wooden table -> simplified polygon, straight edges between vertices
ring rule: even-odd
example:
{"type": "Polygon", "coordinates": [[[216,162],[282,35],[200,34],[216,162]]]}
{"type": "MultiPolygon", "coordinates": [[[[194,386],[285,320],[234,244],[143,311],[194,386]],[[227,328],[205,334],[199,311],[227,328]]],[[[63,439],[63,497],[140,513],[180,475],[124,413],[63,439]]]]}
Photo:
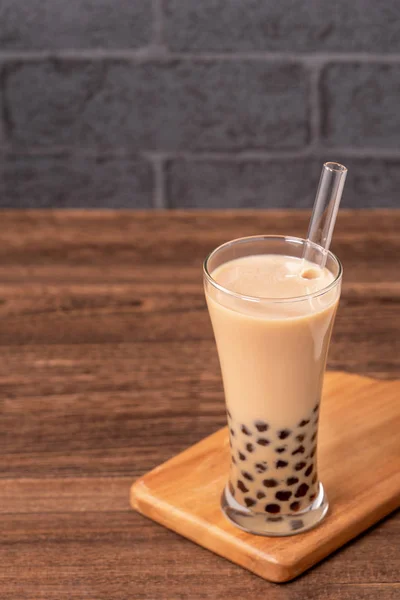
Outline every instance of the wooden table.
{"type": "MultiPolygon", "coordinates": [[[[3,212],[1,223],[0,271],[1,414],[0,439],[2,454],[0,488],[0,600],[124,599],[147,600],[179,600],[263,598],[285,600],[393,600],[400,597],[400,517],[394,515],[292,583],[281,585],[268,583],[129,510],[128,495],[131,482],[146,471],[224,425],[224,404],[217,358],[202,291],[201,264],[206,254],[224,240],[254,233],[305,234],[308,214],[301,212],[162,213],[60,212],[3,212]]],[[[400,376],[400,211],[341,212],[332,248],[344,262],[345,278],[329,361],[330,368],[385,377],[400,376]]]]}

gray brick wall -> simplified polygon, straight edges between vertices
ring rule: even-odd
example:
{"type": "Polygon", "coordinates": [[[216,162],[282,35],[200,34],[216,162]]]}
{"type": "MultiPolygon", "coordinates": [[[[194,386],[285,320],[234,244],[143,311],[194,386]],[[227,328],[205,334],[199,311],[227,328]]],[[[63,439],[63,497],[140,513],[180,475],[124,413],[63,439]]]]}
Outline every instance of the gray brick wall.
{"type": "Polygon", "coordinates": [[[237,207],[311,207],[322,162],[334,159],[349,166],[349,174],[343,204],[349,207],[400,207],[400,3],[396,0],[335,0],[200,0],[0,0],[0,207],[222,208],[237,207]]]}

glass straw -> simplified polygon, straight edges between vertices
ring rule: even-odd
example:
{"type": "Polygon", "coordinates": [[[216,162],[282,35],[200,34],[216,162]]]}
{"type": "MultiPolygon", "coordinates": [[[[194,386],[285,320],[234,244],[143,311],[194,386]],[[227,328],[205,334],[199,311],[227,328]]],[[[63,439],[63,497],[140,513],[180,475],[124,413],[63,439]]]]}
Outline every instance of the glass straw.
{"type": "Polygon", "coordinates": [[[324,269],[330,245],[345,182],[347,173],[347,168],[339,163],[333,162],[326,162],[323,166],[307,235],[307,242],[304,249],[303,258],[315,263],[322,269],[324,269]],[[317,245],[323,248],[322,252],[314,246],[317,245]]]}

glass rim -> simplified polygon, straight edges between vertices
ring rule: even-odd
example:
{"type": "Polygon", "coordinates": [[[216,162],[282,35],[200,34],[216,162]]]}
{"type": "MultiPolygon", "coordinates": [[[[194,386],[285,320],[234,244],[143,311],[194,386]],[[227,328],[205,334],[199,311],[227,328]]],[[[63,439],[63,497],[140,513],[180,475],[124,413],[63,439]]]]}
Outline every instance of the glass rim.
{"type": "MultiPolygon", "coordinates": [[[[324,287],[314,292],[298,296],[279,298],[275,298],[259,296],[252,296],[241,294],[223,286],[216,281],[211,275],[208,269],[208,263],[218,252],[232,245],[250,242],[273,240],[304,245],[306,239],[293,236],[275,235],[263,235],[247,236],[231,240],[222,244],[209,253],[206,257],[203,263],[203,273],[208,282],[215,288],[224,293],[236,298],[247,301],[254,302],[287,303],[298,302],[318,297],[323,295],[335,288],[342,278],[343,270],[342,264],[338,257],[329,250],[325,253],[338,265],[338,272],[334,280],[324,287]]],[[[325,252],[320,245],[310,242],[313,247],[325,252]]]]}

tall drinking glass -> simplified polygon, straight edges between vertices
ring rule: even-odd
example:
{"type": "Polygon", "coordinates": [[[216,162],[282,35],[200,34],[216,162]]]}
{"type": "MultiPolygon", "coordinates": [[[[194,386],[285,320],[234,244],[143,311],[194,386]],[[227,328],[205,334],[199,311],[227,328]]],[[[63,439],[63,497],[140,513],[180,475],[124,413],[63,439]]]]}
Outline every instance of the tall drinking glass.
{"type": "MultiPolygon", "coordinates": [[[[207,303],[215,337],[223,379],[231,449],[230,473],[221,500],[222,510],[231,522],[248,532],[273,536],[290,535],[307,530],[319,523],[328,510],[328,501],[317,471],[317,448],[318,420],[322,386],[330,338],[341,289],[342,270],[341,263],[330,251],[327,255],[325,284],[321,289],[293,297],[278,297],[273,293],[261,298],[243,290],[239,293],[230,288],[230,265],[241,265],[234,260],[266,255],[276,262],[289,258],[298,270],[293,276],[298,276],[303,267],[302,277],[313,279],[317,274],[303,258],[306,241],[300,238],[279,236],[256,236],[231,241],[213,251],[204,262],[204,284],[207,303]],[[227,274],[221,285],[219,274],[227,267],[227,274]]],[[[325,250],[314,244],[314,257],[325,250]]],[[[273,292],[274,284],[272,279],[268,288],[273,292]]]]}

